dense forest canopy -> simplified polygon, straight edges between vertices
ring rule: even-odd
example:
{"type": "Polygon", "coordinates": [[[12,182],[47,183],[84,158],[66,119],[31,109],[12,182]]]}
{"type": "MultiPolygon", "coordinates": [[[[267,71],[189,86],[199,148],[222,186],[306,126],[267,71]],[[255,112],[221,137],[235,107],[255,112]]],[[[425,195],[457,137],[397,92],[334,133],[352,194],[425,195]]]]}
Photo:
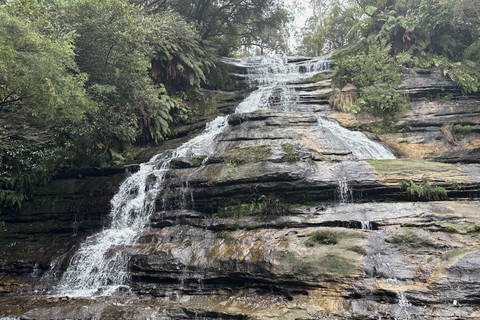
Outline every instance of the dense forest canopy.
{"type": "MultiPolygon", "coordinates": [[[[140,146],[157,143],[169,136],[172,125],[187,121],[193,112],[189,106],[199,86],[216,87],[220,78],[216,56],[232,56],[255,51],[260,54],[291,52],[287,23],[293,19],[282,0],[0,0],[0,211],[19,207],[33,186],[48,179],[60,170],[77,167],[102,166],[129,162],[133,157],[132,145],[140,146]]],[[[298,53],[311,56],[334,52],[336,67],[333,82],[338,87],[352,82],[360,89],[358,103],[343,108],[352,112],[367,111],[389,122],[408,105],[408,99],[395,91],[405,67],[439,67],[466,92],[476,91],[479,75],[477,66],[480,61],[480,0],[310,0],[313,14],[302,31],[298,53]]]]}
{"type": "Polygon", "coordinates": [[[233,55],[240,46],[267,46],[273,42],[271,35],[279,31],[288,19],[287,11],[275,0],[169,1],[87,0],[2,0],[0,4],[0,170],[0,208],[17,208],[33,186],[47,179],[63,168],[110,165],[125,162],[132,158],[129,146],[158,142],[168,137],[172,124],[186,120],[191,112],[187,104],[191,91],[202,84],[211,85],[210,71],[215,68],[215,57],[219,55],[233,55]]]}
{"type": "Polygon", "coordinates": [[[461,0],[457,1],[435,0],[311,0],[315,12],[305,27],[300,52],[306,55],[326,54],[333,51],[333,56],[336,61],[336,68],[333,78],[334,86],[341,87],[349,83],[356,85],[359,90],[358,104],[343,105],[342,109],[356,113],[362,110],[383,118],[387,127],[391,127],[391,123],[397,114],[408,107],[408,98],[395,91],[401,80],[400,75],[405,68],[423,68],[438,67],[466,93],[476,92],[480,75],[478,67],[480,60],[480,0],[461,0]]]}

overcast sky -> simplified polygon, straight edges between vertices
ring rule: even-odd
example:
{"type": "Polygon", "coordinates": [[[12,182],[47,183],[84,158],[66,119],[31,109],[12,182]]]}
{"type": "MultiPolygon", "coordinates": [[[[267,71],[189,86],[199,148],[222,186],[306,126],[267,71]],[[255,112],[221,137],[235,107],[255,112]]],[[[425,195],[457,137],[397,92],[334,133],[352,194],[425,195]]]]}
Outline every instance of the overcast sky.
{"type": "Polygon", "coordinates": [[[313,13],[310,4],[310,0],[284,0],[284,2],[294,15],[295,19],[293,23],[293,28],[289,43],[290,49],[295,51],[295,47],[298,45],[297,41],[299,40],[295,38],[295,33],[299,33],[302,27],[304,27],[306,21],[313,13]]]}

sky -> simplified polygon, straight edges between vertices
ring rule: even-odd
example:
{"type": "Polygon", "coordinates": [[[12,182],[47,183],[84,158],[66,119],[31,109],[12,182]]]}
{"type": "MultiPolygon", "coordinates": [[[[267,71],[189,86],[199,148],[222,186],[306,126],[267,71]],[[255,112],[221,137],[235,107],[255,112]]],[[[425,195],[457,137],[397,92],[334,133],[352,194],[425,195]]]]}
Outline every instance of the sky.
{"type": "Polygon", "coordinates": [[[305,27],[305,23],[308,18],[313,15],[313,12],[310,4],[310,0],[284,0],[285,5],[290,8],[295,18],[292,27],[294,29],[290,37],[289,44],[290,50],[296,51],[295,49],[298,45],[298,40],[295,36],[295,32],[300,34],[301,28],[305,27]]]}

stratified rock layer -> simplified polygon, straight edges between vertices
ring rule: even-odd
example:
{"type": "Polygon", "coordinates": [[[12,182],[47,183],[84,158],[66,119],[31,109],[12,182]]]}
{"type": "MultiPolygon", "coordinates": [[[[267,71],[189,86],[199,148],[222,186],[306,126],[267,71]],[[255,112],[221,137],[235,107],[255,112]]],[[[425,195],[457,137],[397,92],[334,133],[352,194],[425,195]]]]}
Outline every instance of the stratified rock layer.
{"type": "MultiPolygon", "coordinates": [[[[412,129],[406,132],[370,136],[391,147],[401,159],[361,160],[318,123],[320,118],[331,115],[348,128],[372,123],[377,119],[335,112],[328,107],[329,81],[292,85],[300,94],[300,101],[287,110],[261,111],[229,116],[229,127],[219,138],[216,153],[212,156],[181,157],[172,160],[163,191],[156,198],[156,211],[150,218],[150,225],[135,245],[121,248],[130,256],[131,289],[135,296],[125,292],[109,298],[85,299],[62,297],[32,297],[27,294],[1,297],[0,316],[46,319],[196,319],[453,319],[474,319],[480,317],[480,247],[478,240],[480,229],[480,166],[478,161],[480,114],[477,96],[462,97],[454,84],[435,73],[417,72],[417,76],[406,75],[404,89],[412,97],[412,109],[400,119],[412,129]],[[400,187],[405,179],[446,189],[449,201],[413,202],[400,187]],[[471,133],[454,134],[454,140],[446,139],[444,126],[458,124],[473,126],[471,133]],[[426,98],[441,95],[443,99],[426,98]]],[[[109,200],[126,174],[123,167],[115,171],[78,173],[39,190],[20,213],[6,214],[7,232],[2,240],[2,258],[0,262],[0,291],[19,293],[35,288],[48,290],[65,268],[69,258],[82,239],[101,228],[107,219],[109,200]]],[[[180,137],[187,131],[178,129],[180,137]]]]}

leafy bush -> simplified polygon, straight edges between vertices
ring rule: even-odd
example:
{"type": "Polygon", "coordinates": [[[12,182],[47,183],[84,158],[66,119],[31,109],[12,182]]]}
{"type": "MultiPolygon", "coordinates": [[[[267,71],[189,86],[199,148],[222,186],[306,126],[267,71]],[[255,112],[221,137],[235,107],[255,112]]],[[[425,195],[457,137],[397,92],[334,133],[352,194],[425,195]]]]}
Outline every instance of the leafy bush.
{"type": "Polygon", "coordinates": [[[454,126],[454,128],[455,132],[459,134],[465,134],[463,135],[470,134],[472,132],[473,128],[471,125],[464,125],[458,124],[454,126]]]}
{"type": "Polygon", "coordinates": [[[475,62],[468,60],[464,60],[460,62],[453,62],[446,58],[439,58],[435,60],[435,65],[443,70],[444,75],[448,76],[451,80],[455,82],[461,89],[467,93],[477,92],[478,88],[478,84],[480,77],[480,73],[477,69],[477,66],[475,62]]]}
{"type": "Polygon", "coordinates": [[[348,54],[339,59],[333,79],[334,86],[342,87],[348,83],[354,83],[359,89],[360,96],[359,101],[360,109],[383,118],[385,122],[391,122],[397,114],[406,109],[408,105],[408,101],[407,97],[397,92],[395,88],[401,81],[400,74],[403,69],[389,54],[391,46],[379,44],[371,44],[367,49],[352,53],[347,51],[342,54],[348,54]]]}
{"type": "Polygon", "coordinates": [[[402,182],[401,189],[406,192],[407,196],[411,199],[415,201],[438,201],[447,199],[447,191],[442,187],[434,187],[426,181],[417,185],[412,180],[408,179],[402,182]]]}

